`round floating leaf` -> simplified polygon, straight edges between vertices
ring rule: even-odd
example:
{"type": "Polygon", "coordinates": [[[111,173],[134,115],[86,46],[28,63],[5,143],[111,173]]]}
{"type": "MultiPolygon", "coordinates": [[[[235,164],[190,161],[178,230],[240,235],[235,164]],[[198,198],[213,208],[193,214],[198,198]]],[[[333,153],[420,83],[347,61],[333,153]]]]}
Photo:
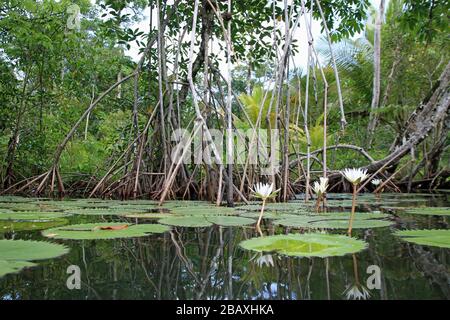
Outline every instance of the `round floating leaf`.
{"type": "Polygon", "coordinates": [[[183,207],[202,206],[210,206],[212,205],[208,202],[204,201],[191,201],[177,200],[173,200],[171,201],[167,201],[163,203],[162,207],[170,209],[179,207],[183,207]]]}
{"type": "Polygon", "coordinates": [[[288,256],[307,257],[322,257],[339,256],[360,251],[366,248],[367,244],[363,241],[341,235],[333,235],[317,233],[309,234],[294,234],[270,236],[266,237],[255,238],[241,242],[240,246],[245,249],[260,252],[274,252],[288,256]]]}
{"type": "Polygon", "coordinates": [[[218,216],[214,217],[208,217],[207,220],[208,221],[217,225],[224,226],[241,226],[250,225],[255,223],[257,222],[253,219],[246,218],[242,217],[224,216],[218,216]]]}
{"type": "MultiPolygon", "coordinates": [[[[299,215],[291,213],[273,212],[264,212],[263,217],[263,219],[282,219],[296,217],[299,215]]],[[[238,215],[242,217],[253,218],[259,218],[260,213],[256,211],[251,211],[247,212],[244,211],[238,215]]]]}
{"type": "Polygon", "coordinates": [[[219,207],[210,205],[209,206],[205,206],[183,207],[177,207],[170,210],[174,214],[183,215],[188,216],[186,215],[199,216],[207,216],[230,215],[237,215],[237,211],[232,208],[226,207],[219,207]]]}
{"type": "Polygon", "coordinates": [[[158,220],[159,223],[167,225],[182,227],[208,227],[212,226],[212,223],[208,221],[205,217],[201,216],[189,216],[185,217],[181,216],[183,217],[173,217],[165,218],[158,220]]]}
{"type": "Polygon", "coordinates": [[[40,241],[12,240],[0,240],[0,246],[1,260],[26,261],[31,261],[48,259],[57,257],[67,253],[70,250],[65,246],[48,242],[40,241]]]}
{"type": "Polygon", "coordinates": [[[450,216],[450,207],[423,207],[421,208],[408,208],[405,212],[409,214],[426,215],[433,215],[446,216],[450,216]]]}
{"type": "MultiPolygon", "coordinates": [[[[134,205],[124,204],[122,205],[118,205],[110,207],[109,209],[116,210],[131,211],[135,211],[139,210],[143,212],[151,211],[155,210],[162,210],[162,208],[160,209],[157,206],[153,205],[142,205],[138,204],[134,205]]],[[[169,209],[164,209],[167,210],[169,209]]]]}
{"type": "Polygon", "coordinates": [[[55,213],[35,212],[14,212],[10,213],[0,213],[0,220],[4,220],[27,221],[47,221],[60,218],[65,216],[68,214],[53,212],[55,213]]]}
{"type": "MultiPolygon", "coordinates": [[[[320,228],[327,229],[347,229],[349,226],[349,220],[324,220],[322,221],[314,221],[310,223],[310,227],[318,229],[320,228]]],[[[391,226],[392,222],[383,220],[360,220],[354,219],[352,226],[353,229],[367,229],[385,227],[391,226]]]]}
{"type": "Polygon", "coordinates": [[[93,215],[97,216],[102,215],[121,215],[121,216],[125,215],[129,213],[146,213],[142,211],[144,210],[137,209],[133,209],[129,208],[125,209],[111,208],[104,209],[98,208],[100,209],[74,209],[66,211],[66,213],[78,215],[93,215]]]}
{"type": "Polygon", "coordinates": [[[50,229],[43,231],[43,235],[50,238],[62,239],[83,240],[108,239],[123,238],[142,237],[154,233],[162,233],[168,231],[169,227],[158,224],[142,224],[134,225],[126,223],[92,223],[88,224],[81,224],[55,228],[50,229]]]}
{"type": "Polygon", "coordinates": [[[0,208],[4,209],[8,209],[14,211],[28,212],[41,211],[57,211],[58,209],[57,207],[48,205],[31,203],[0,203],[0,208]]]}
{"type": "Polygon", "coordinates": [[[0,240],[0,277],[6,274],[19,272],[21,270],[26,267],[31,267],[36,265],[29,261],[43,260],[57,257],[67,253],[69,249],[62,245],[39,241],[11,240],[0,240]]]}
{"type": "Polygon", "coordinates": [[[66,219],[53,219],[48,221],[11,221],[7,220],[3,221],[0,221],[0,233],[13,231],[16,232],[23,231],[40,230],[65,225],[70,222],[66,219]]]}
{"type": "Polygon", "coordinates": [[[7,274],[20,272],[21,270],[27,267],[32,267],[37,265],[33,263],[28,261],[14,261],[0,260],[0,278],[3,276],[7,274]]]}
{"type": "Polygon", "coordinates": [[[450,248],[450,230],[406,230],[402,231],[398,231],[394,234],[400,237],[405,241],[422,245],[439,247],[446,248],[450,248]]]}
{"type": "MultiPolygon", "coordinates": [[[[328,213],[321,215],[312,215],[295,217],[277,220],[273,223],[289,227],[300,228],[333,229],[343,229],[348,228],[350,213],[328,213]]],[[[379,213],[356,213],[353,223],[353,229],[365,229],[382,227],[386,227],[392,225],[391,221],[381,220],[376,219],[388,217],[387,215],[379,213]]]]}
{"type": "Polygon", "coordinates": [[[174,217],[181,217],[181,215],[177,215],[170,213],[158,213],[154,212],[156,213],[136,213],[126,214],[123,216],[127,218],[146,219],[156,219],[174,217]]]}
{"type": "MultiPolygon", "coordinates": [[[[269,203],[265,205],[265,209],[264,210],[265,212],[284,211],[305,211],[306,205],[302,202],[289,202],[285,203],[269,203]]],[[[237,210],[254,211],[261,211],[262,205],[263,204],[248,204],[250,205],[245,205],[237,207],[236,208],[237,210]]]]}

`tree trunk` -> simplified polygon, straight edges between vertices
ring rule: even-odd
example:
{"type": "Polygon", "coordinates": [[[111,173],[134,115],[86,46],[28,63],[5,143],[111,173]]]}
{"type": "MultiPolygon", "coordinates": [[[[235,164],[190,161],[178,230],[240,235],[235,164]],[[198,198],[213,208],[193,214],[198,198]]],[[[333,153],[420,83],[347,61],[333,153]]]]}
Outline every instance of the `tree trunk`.
{"type": "Polygon", "coordinates": [[[376,126],[378,121],[378,117],[376,113],[379,106],[380,97],[381,77],[381,31],[382,21],[384,13],[385,0],[381,0],[379,10],[377,14],[375,25],[374,40],[374,66],[373,89],[373,93],[371,107],[371,112],[368,127],[368,145],[371,145],[376,126]]]}

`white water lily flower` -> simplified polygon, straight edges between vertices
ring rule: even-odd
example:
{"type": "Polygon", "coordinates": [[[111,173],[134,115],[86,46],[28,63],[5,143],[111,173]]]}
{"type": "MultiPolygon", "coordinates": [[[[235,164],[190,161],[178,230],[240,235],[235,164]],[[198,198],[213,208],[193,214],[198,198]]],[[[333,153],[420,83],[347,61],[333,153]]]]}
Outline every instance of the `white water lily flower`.
{"type": "Polygon", "coordinates": [[[382,182],[382,180],[380,179],[374,179],[370,182],[375,186],[377,186],[381,184],[382,182]]]}
{"type": "Polygon", "coordinates": [[[254,189],[255,190],[251,189],[254,194],[255,197],[260,198],[264,200],[273,197],[275,197],[277,193],[280,189],[273,191],[274,187],[274,184],[266,184],[260,183],[255,185],[254,189]]]}
{"type": "Polygon", "coordinates": [[[367,169],[363,170],[364,169],[354,169],[356,168],[351,169],[347,168],[340,172],[350,183],[356,185],[368,178],[367,169]]]}
{"type": "Polygon", "coordinates": [[[317,195],[321,195],[325,193],[328,187],[328,178],[326,178],[320,177],[320,182],[314,182],[313,189],[313,190],[317,195]]]}
{"type": "Polygon", "coordinates": [[[265,264],[268,267],[273,267],[274,265],[274,263],[272,255],[264,255],[257,258],[256,262],[258,266],[262,268],[265,264]]]}
{"type": "Polygon", "coordinates": [[[370,292],[364,286],[360,285],[353,285],[348,288],[344,293],[346,295],[346,299],[349,300],[366,300],[370,298],[370,292]]]}

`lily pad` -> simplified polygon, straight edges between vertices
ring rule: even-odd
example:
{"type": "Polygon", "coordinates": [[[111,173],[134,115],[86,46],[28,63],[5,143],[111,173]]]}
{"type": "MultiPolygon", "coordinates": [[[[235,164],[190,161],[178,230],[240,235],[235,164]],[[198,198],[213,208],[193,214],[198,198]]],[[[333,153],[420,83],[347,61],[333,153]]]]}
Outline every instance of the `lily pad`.
{"type": "Polygon", "coordinates": [[[0,233],[13,231],[16,232],[23,231],[40,230],[65,225],[70,222],[66,219],[53,219],[48,221],[11,221],[7,220],[3,221],[0,221],[0,233]]]}
{"type": "Polygon", "coordinates": [[[175,200],[171,200],[163,203],[163,204],[161,207],[170,209],[179,207],[183,207],[202,206],[211,206],[211,203],[204,201],[193,201],[175,200]]]}
{"type": "MultiPolygon", "coordinates": [[[[295,217],[299,216],[297,214],[280,212],[276,211],[278,212],[264,212],[263,217],[263,219],[282,219],[295,217]]],[[[250,211],[248,212],[243,212],[238,215],[242,217],[253,218],[259,218],[260,213],[256,211],[250,211]]]]}
{"type": "MultiPolygon", "coordinates": [[[[284,211],[304,211],[307,207],[306,203],[300,202],[288,202],[286,203],[269,203],[265,205],[265,209],[264,210],[265,212],[284,211]]],[[[237,207],[236,208],[237,210],[254,211],[261,211],[262,205],[263,204],[251,204],[249,205],[245,205],[237,207]]]]}
{"type": "MultiPolygon", "coordinates": [[[[290,218],[275,220],[274,223],[284,226],[298,228],[332,229],[343,229],[348,228],[350,213],[329,213],[331,214],[301,216],[290,218]]],[[[353,229],[366,229],[391,226],[392,222],[385,220],[380,220],[378,219],[387,217],[387,215],[374,213],[356,213],[353,223],[353,229]]]]}
{"type": "Polygon", "coordinates": [[[183,207],[178,207],[171,209],[171,213],[175,214],[187,216],[189,215],[194,216],[208,216],[231,215],[237,215],[237,211],[233,208],[225,207],[219,207],[210,205],[209,206],[205,206],[183,207]]]}
{"type": "Polygon", "coordinates": [[[146,213],[142,211],[144,210],[127,208],[128,209],[109,208],[105,209],[100,208],[96,209],[74,209],[66,211],[66,213],[78,215],[93,215],[95,216],[106,215],[114,216],[119,215],[123,216],[129,213],[146,213]]]}
{"type": "Polygon", "coordinates": [[[0,206],[1,209],[8,209],[14,211],[25,212],[46,211],[58,211],[59,209],[57,207],[45,204],[29,203],[1,203],[0,206]]]}
{"type": "Polygon", "coordinates": [[[151,212],[149,213],[129,213],[124,215],[124,217],[128,218],[145,219],[156,219],[174,217],[181,217],[181,215],[178,215],[170,213],[155,213],[151,212]]]}
{"type": "Polygon", "coordinates": [[[39,212],[13,212],[11,213],[0,213],[0,220],[4,220],[27,221],[47,221],[67,216],[67,214],[55,212],[51,213],[39,212]]]}
{"type": "Polygon", "coordinates": [[[405,212],[409,214],[426,215],[427,215],[450,216],[450,207],[424,207],[420,208],[408,208],[405,212]]]}
{"type": "Polygon", "coordinates": [[[217,225],[224,226],[241,226],[250,225],[255,223],[257,222],[253,219],[246,218],[242,217],[224,216],[218,216],[214,217],[210,217],[206,220],[217,225]]]}
{"type": "Polygon", "coordinates": [[[171,228],[158,224],[141,224],[117,223],[90,223],[88,224],[83,224],[73,225],[49,229],[42,232],[43,235],[50,238],[61,239],[84,240],[108,239],[123,238],[142,237],[154,233],[162,233],[167,231],[171,228]],[[108,228],[112,230],[103,230],[108,228]]]}
{"type": "Polygon", "coordinates": [[[450,248],[450,230],[406,230],[402,231],[398,231],[394,234],[400,237],[405,241],[422,245],[438,247],[445,248],[450,248]]]}
{"type": "Polygon", "coordinates": [[[1,254],[0,261],[0,277],[8,273],[18,272],[25,267],[30,267],[36,265],[30,261],[32,261],[49,259],[57,257],[67,253],[69,249],[62,245],[41,241],[10,240],[0,240],[0,250],[1,254]]]}
{"type": "Polygon", "coordinates": [[[240,246],[245,249],[260,252],[275,252],[284,255],[302,257],[320,257],[341,256],[346,254],[355,253],[366,248],[367,244],[363,241],[353,238],[341,235],[333,235],[318,233],[311,233],[309,234],[294,234],[270,236],[266,237],[255,238],[241,242],[240,246]]]}
{"type": "Polygon", "coordinates": [[[0,278],[5,275],[7,274],[20,272],[21,270],[27,267],[31,267],[36,266],[36,264],[28,261],[14,261],[0,260],[0,278]]]}
{"type": "Polygon", "coordinates": [[[213,223],[209,222],[205,217],[201,216],[189,216],[187,217],[183,216],[181,217],[173,217],[165,218],[158,220],[158,223],[174,226],[181,227],[208,227],[212,226],[213,223]]]}

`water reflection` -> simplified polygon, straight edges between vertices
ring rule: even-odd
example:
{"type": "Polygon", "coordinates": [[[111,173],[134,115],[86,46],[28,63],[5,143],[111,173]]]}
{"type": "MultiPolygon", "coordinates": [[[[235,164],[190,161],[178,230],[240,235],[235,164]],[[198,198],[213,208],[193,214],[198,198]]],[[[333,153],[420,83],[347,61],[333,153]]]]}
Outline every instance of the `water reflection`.
{"type": "MultiPolygon", "coordinates": [[[[374,229],[369,232],[356,231],[354,236],[369,242],[369,248],[357,254],[326,258],[291,258],[269,253],[261,254],[245,251],[238,246],[241,241],[257,236],[253,228],[216,227],[207,228],[175,228],[164,234],[141,238],[93,241],[58,241],[71,246],[71,253],[61,258],[40,263],[39,267],[25,270],[18,274],[10,274],[0,279],[0,299],[7,299],[314,299],[446,299],[450,299],[449,250],[419,246],[399,241],[389,228],[374,229]],[[69,265],[78,265],[81,270],[82,290],[69,290],[66,286],[67,275],[66,270],[69,265]],[[377,265],[381,271],[381,289],[368,289],[366,283],[369,275],[366,271],[370,265],[377,265]]],[[[448,227],[445,217],[417,217],[413,218],[398,218],[393,228],[403,227],[416,228],[448,227]]],[[[269,223],[265,227],[266,234],[279,234],[289,231],[269,223]]],[[[16,239],[42,239],[38,232],[14,234],[16,239]]]]}

